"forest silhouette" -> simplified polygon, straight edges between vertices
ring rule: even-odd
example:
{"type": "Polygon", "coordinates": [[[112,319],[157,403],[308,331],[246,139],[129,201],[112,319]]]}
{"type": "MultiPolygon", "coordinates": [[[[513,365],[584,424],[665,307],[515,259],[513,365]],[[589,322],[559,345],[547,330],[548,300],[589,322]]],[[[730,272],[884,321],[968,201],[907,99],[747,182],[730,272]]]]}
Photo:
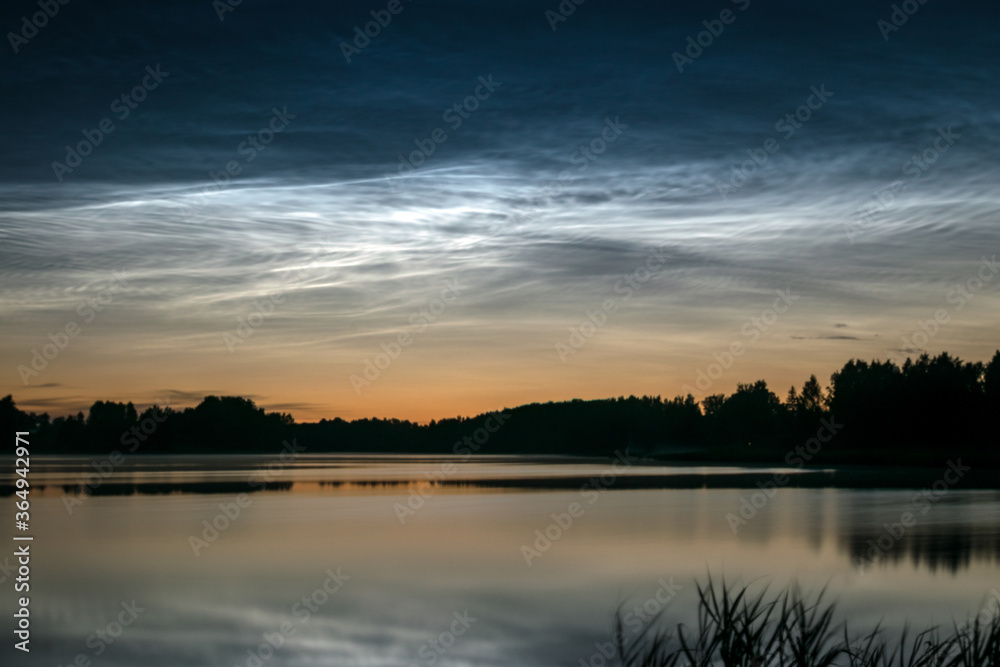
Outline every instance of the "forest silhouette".
{"type": "Polygon", "coordinates": [[[670,399],[651,396],[535,403],[470,417],[456,417],[422,424],[396,419],[323,420],[313,423],[296,423],[290,414],[265,411],[248,398],[207,396],[198,406],[181,409],[153,406],[139,413],[132,403],[97,401],[83,414],[52,418],[18,409],[12,396],[0,398],[0,426],[4,432],[29,431],[35,454],[182,454],[277,453],[289,439],[309,453],[372,453],[612,456],[627,449],[635,455],[664,460],[801,463],[822,450],[814,462],[910,465],[935,464],[960,456],[983,466],[1000,464],[1000,354],[998,350],[989,363],[965,362],[946,353],[906,360],[901,366],[891,361],[850,361],[832,375],[825,389],[813,375],[798,389],[792,387],[782,401],[763,380],[738,386],[731,395],[710,395],[698,401],[691,394],[670,399]]]}

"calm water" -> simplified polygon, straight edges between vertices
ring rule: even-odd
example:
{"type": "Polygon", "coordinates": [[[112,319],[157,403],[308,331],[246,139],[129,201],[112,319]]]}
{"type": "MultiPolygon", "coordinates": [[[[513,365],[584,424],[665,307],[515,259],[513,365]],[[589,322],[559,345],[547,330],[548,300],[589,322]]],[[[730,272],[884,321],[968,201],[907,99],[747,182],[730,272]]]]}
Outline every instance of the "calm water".
{"type": "MultiPolygon", "coordinates": [[[[613,611],[622,601],[632,613],[626,630],[641,628],[645,612],[666,603],[668,619],[691,620],[696,581],[710,572],[728,580],[781,586],[793,579],[810,589],[825,585],[853,626],[948,623],[1000,602],[1000,492],[962,488],[961,481],[931,501],[914,498],[917,491],[778,487],[769,498],[756,488],[627,488],[626,478],[703,475],[743,483],[741,475],[795,471],[728,468],[609,467],[608,463],[494,458],[451,467],[444,458],[300,457],[272,473],[286,487],[239,496],[264,480],[259,460],[247,457],[214,458],[212,473],[195,471],[181,459],[145,459],[120,467],[96,491],[122,490],[114,484],[157,484],[139,489],[167,491],[171,484],[216,483],[221,493],[169,493],[89,496],[68,507],[61,484],[77,484],[81,474],[71,466],[35,463],[32,514],[32,652],[18,664],[69,665],[81,655],[96,665],[565,665],[596,664],[597,647],[610,639],[613,611]],[[762,506],[733,532],[731,518],[740,514],[741,497],[762,506]],[[885,532],[907,512],[916,520],[898,539],[885,532]],[[874,561],[866,560],[869,539],[888,548],[874,561]],[[205,520],[223,529],[205,533],[205,520]],[[442,485],[428,486],[428,473],[442,485]]],[[[11,575],[1,583],[4,618],[14,612],[11,575]]],[[[14,498],[0,498],[0,520],[12,526],[14,498]]],[[[927,488],[938,478],[929,470],[927,488]]]]}

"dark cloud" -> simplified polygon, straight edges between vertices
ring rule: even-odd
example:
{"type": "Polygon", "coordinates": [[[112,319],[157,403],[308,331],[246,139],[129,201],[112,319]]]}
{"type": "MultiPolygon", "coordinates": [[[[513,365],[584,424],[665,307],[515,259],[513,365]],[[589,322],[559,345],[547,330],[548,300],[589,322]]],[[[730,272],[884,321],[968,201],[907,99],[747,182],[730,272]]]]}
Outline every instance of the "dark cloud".
{"type": "Polygon", "coordinates": [[[56,414],[74,414],[81,410],[86,414],[88,407],[92,402],[79,395],[71,396],[40,397],[17,400],[15,395],[16,404],[20,409],[37,412],[52,412],[56,414]]]}
{"type": "MultiPolygon", "coordinates": [[[[155,392],[157,396],[162,397],[157,400],[162,404],[169,404],[173,406],[200,403],[206,396],[222,396],[229,395],[228,392],[220,391],[200,390],[192,391],[172,389],[162,389],[155,392]]],[[[259,400],[259,396],[251,394],[242,394],[243,397],[253,400],[259,400]]]]}
{"type": "Polygon", "coordinates": [[[790,337],[795,340],[863,340],[860,338],[855,336],[837,335],[828,335],[806,336],[798,336],[794,335],[790,337]]]}
{"type": "Polygon", "coordinates": [[[332,410],[325,404],[320,403],[296,402],[270,403],[265,400],[260,405],[269,411],[290,412],[302,411],[307,412],[312,412],[321,410],[328,413],[328,418],[332,419],[339,416],[344,417],[343,411],[332,410]]]}

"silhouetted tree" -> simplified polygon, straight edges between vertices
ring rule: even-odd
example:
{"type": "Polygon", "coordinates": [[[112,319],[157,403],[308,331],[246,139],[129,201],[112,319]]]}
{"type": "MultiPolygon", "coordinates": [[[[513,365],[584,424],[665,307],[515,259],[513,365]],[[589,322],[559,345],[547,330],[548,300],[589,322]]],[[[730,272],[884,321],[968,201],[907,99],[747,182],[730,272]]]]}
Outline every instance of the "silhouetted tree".
{"type": "Polygon", "coordinates": [[[769,390],[765,381],[761,380],[753,384],[738,384],[736,392],[728,397],[711,396],[706,399],[705,407],[710,431],[718,445],[755,445],[759,447],[773,445],[779,441],[786,409],[777,396],[769,390]]]}
{"type": "Polygon", "coordinates": [[[208,396],[196,407],[179,410],[152,406],[138,415],[133,403],[94,402],[85,419],[83,413],[55,419],[18,410],[11,395],[0,399],[0,427],[6,432],[29,431],[36,451],[59,453],[106,453],[116,449],[133,453],[173,453],[280,452],[286,440],[294,439],[309,452],[381,452],[611,456],[627,449],[639,455],[782,462],[785,453],[814,435],[826,417],[849,427],[822,449],[823,463],[852,461],[903,464],[927,463],[962,456],[979,463],[1000,464],[1000,354],[998,350],[988,364],[968,363],[944,353],[934,357],[925,355],[902,362],[850,360],[831,377],[830,389],[824,393],[815,375],[803,383],[801,393],[792,386],[783,404],[764,381],[738,385],[733,395],[708,395],[699,404],[692,395],[665,400],[660,396],[632,396],[597,400],[536,403],[502,410],[502,420],[495,413],[435,420],[426,425],[395,419],[322,420],[312,424],[295,424],[290,415],[266,411],[248,398],[208,396]]]}
{"type": "Polygon", "coordinates": [[[126,404],[122,403],[98,401],[91,406],[86,421],[86,448],[91,451],[99,451],[107,449],[109,443],[119,444],[122,435],[137,423],[137,414],[134,405],[130,402],[126,404]]]}
{"type": "Polygon", "coordinates": [[[997,433],[1000,432],[1000,350],[998,350],[984,369],[983,378],[983,386],[985,418],[982,422],[982,428],[981,437],[986,438],[990,436],[994,437],[994,445],[997,433]]]}

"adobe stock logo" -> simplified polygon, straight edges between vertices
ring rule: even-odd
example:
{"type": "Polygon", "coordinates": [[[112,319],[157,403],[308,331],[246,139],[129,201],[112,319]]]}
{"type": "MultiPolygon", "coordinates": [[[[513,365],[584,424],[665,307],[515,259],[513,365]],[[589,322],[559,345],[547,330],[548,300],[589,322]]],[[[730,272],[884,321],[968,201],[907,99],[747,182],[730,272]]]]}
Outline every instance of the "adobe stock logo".
{"type": "Polygon", "coordinates": [[[208,175],[212,180],[217,189],[229,185],[233,177],[242,173],[244,165],[248,165],[256,159],[259,153],[264,151],[277,135],[284,131],[288,126],[291,120],[297,118],[297,114],[289,113],[286,105],[279,109],[272,106],[271,115],[266,125],[253,134],[246,135],[245,139],[237,147],[237,153],[244,157],[243,164],[236,160],[229,160],[226,164],[224,169],[217,172],[208,171],[208,175]]]}
{"type": "Polygon", "coordinates": [[[283,303],[287,297],[283,294],[278,293],[270,295],[267,299],[258,299],[253,302],[254,308],[245,316],[237,317],[238,326],[231,332],[223,332],[222,337],[230,353],[234,352],[237,346],[250,338],[265,322],[269,318],[275,313],[277,306],[283,303]]]}
{"type": "MultiPolygon", "coordinates": [[[[672,58],[680,74],[684,74],[684,67],[690,65],[704,53],[706,49],[711,47],[724,32],[726,26],[734,23],[738,16],[730,9],[725,9],[720,12],[718,19],[707,20],[701,21],[705,29],[694,36],[687,36],[685,52],[674,51],[672,58]]],[[[740,11],[746,11],[751,4],[751,0],[731,0],[732,3],[739,6],[740,11]]]]}
{"type": "Polygon", "coordinates": [[[112,271],[112,278],[103,289],[94,296],[87,297],[79,303],[75,311],[81,317],[79,322],[75,319],[68,320],[62,328],[53,333],[48,332],[48,341],[31,349],[31,360],[26,364],[20,364],[14,368],[26,387],[31,379],[36,377],[50,366],[70,344],[77,337],[84,331],[84,326],[93,322],[101,312],[112,303],[117,293],[123,288],[128,286],[124,271],[112,271]]]}
{"type": "Polygon", "coordinates": [[[380,344],[381,351],[365,359],[364,370],[359,374],[351,374],[348,379],[356,394],[360,396],[363,388],[371,386],[393,362],[399,358],[405,350],[415,342],[417,336],[423,333],[445,313],[461,294],[457,279],[446,279],[438,297],[430,300],[427,304],[411,314],[408,321],[413,330],[404,330],[391,340],[380,344]]]}
{"type": "Polygon", "coordinates": [[[771,307],[763,309],[758,315],[748,318],[740,328],[740,333],[750,339],[745,343],[739,340],[732,341],[728,347],[712,355],[715,361],[711,362],[703,369],[697,369],[695,385],[684,384],[682,388],[684,392],[694,395],[706,393],[713,386],[714,382],[720,378],[733,366],[737,359],[743,356],[751,344],[756,342],[778,322],[780,316],[788,311],[802,296],[791,293],[791,287],[783,290],[775,290],[776,296],[771,307]]]}
{"type": "Polygon", "coordinates": [[[55,17],[60,12],[60,5],[66,5],[71,0],[40,0],[37,4],[41,11],[36,12],[29,17],[24,15],[21,20],[21,30],[17,33],[8,31],[7,38],[15,54],[19,53],[21,46],[25,45],[38,34],[39,30],[48,25],[49,20],[55,17]]]}
{"type": "Polygon", "coordinates": [[[370,14],[374,20],[366,23],[363,28],[359,26],[354,26],[354,38],[351,43],[341,40],[339,47],[349,65],[352,61],[352,57],[359,54],[371,44],[372,40],[379,36],[384,28],[388,27],[394,17],[404,10],[401,0],[389,0],[384,10],[372,10],[370,14]]]}
{"type": "Polygon", "coordinates": [[[615,285],[614,292],[623,296],[622,300],[612,297],[603,301],[600,306],[586,312],[587,318],[575,327],[569,327],[570,334],[566,343],[555,342],[555,350],[562,362],[566,363],[570,355],[574,354],[586,344],[608,320],[613,315],[646,283],[658,274],[667,261],[666,246],[662,246],[653,250],[644,263],[638,266],[629,274],[624,275],[615,285]]]}
{"type": "Polygon", "coordinates": [[[942,127],[937,128],[938,136],[923,150],[916,153],[901,166],[901,174],[910,177],[906,180],[898,179],[872,192],[877,201],[861,207],[854,212],[855,221],[844,225],[845,234],[852,245],[858,236],[870,231],[876,221],[876,217],[888,210],[894,203],[898,196],[906,192],[926,174],[937,161],[955,145],[962,135],[954,132],[952,126],[942,127]]]}
{"type": "MultiPolygon", "coordinates": [[[[91,129],[83,128],[80,133],[84,138],[75,144],[66,144],[64,162],[54,161],[50,164],[57,182],[63,182],[66,175],[70,174],[82,164],[85,159],[95,151],[109,135],[115,132],[116,126],[110,117],[104,117],[91,129]]],[[[109,111],[117,116],[120,121],[126,121],[131,114],[171,73],[162,70],[162,66],[157,63],[156,67],[146,66],[143,77],[129,90],[122,93],[109,104],[109,111]]]]}
{"type": "MultiPolygon", "coordinates": [[[[443,123],[447,123],[453,132],[460,130],[465,122],[502,86],[503,82],[494,80],[492,72],[486,76],[478,76],[474,90],[471,94],[444,110],[441,117],[443,123]]],[[[426,163],[429,158],[437,152],[438,146],[447,142],[450,136],[443,127],[439,126],[424,133],[423,138],[419,137],[414,138],[415,150],[398,153],[397,175],[386,173],[385,177],[392,186],[396,185],[395,181],[404,175],[414,171],[426,163]]]]}
{"type": "Polygon", "coordinates": [[[552,31],[555,32],[558,24],[567,21],[570,16],[576,11],[577,7],[583,4],[586,0],[562,0],[555,10],[546,10],[544,16],[552,31]]]}
{"type": "Polygon", "coordinates": [[[917,13],[921,6],[927,2],[927,0],[906,0],[900,4],[891,4],[892,11],[888,21],[884,19],[878,20],[876,25],[883,37],[884,41],[888,42],[891,33],[898,31],[907,23],[910,17],[917,13]]]}
{"type": "Polygon", "coordinates": [[[741,188],[762,168],[768,163],[769,157],[782,149],[782,141],[788,142],[822,107],[836,94],[827,90],[825,84],[821,84],[818,88],[814,85],[810,87],[810,94],[801,105],[777,120],[774,125],[775,132],[780,133],[781,139],[772,136],[767,138],[757,147],[745,149],[748,159],[744,160],[738,165],[733,165],[731,175],[727,182],[717,181],[716,187],[724,200],[728,199],[729,194],[741,188]]]}

